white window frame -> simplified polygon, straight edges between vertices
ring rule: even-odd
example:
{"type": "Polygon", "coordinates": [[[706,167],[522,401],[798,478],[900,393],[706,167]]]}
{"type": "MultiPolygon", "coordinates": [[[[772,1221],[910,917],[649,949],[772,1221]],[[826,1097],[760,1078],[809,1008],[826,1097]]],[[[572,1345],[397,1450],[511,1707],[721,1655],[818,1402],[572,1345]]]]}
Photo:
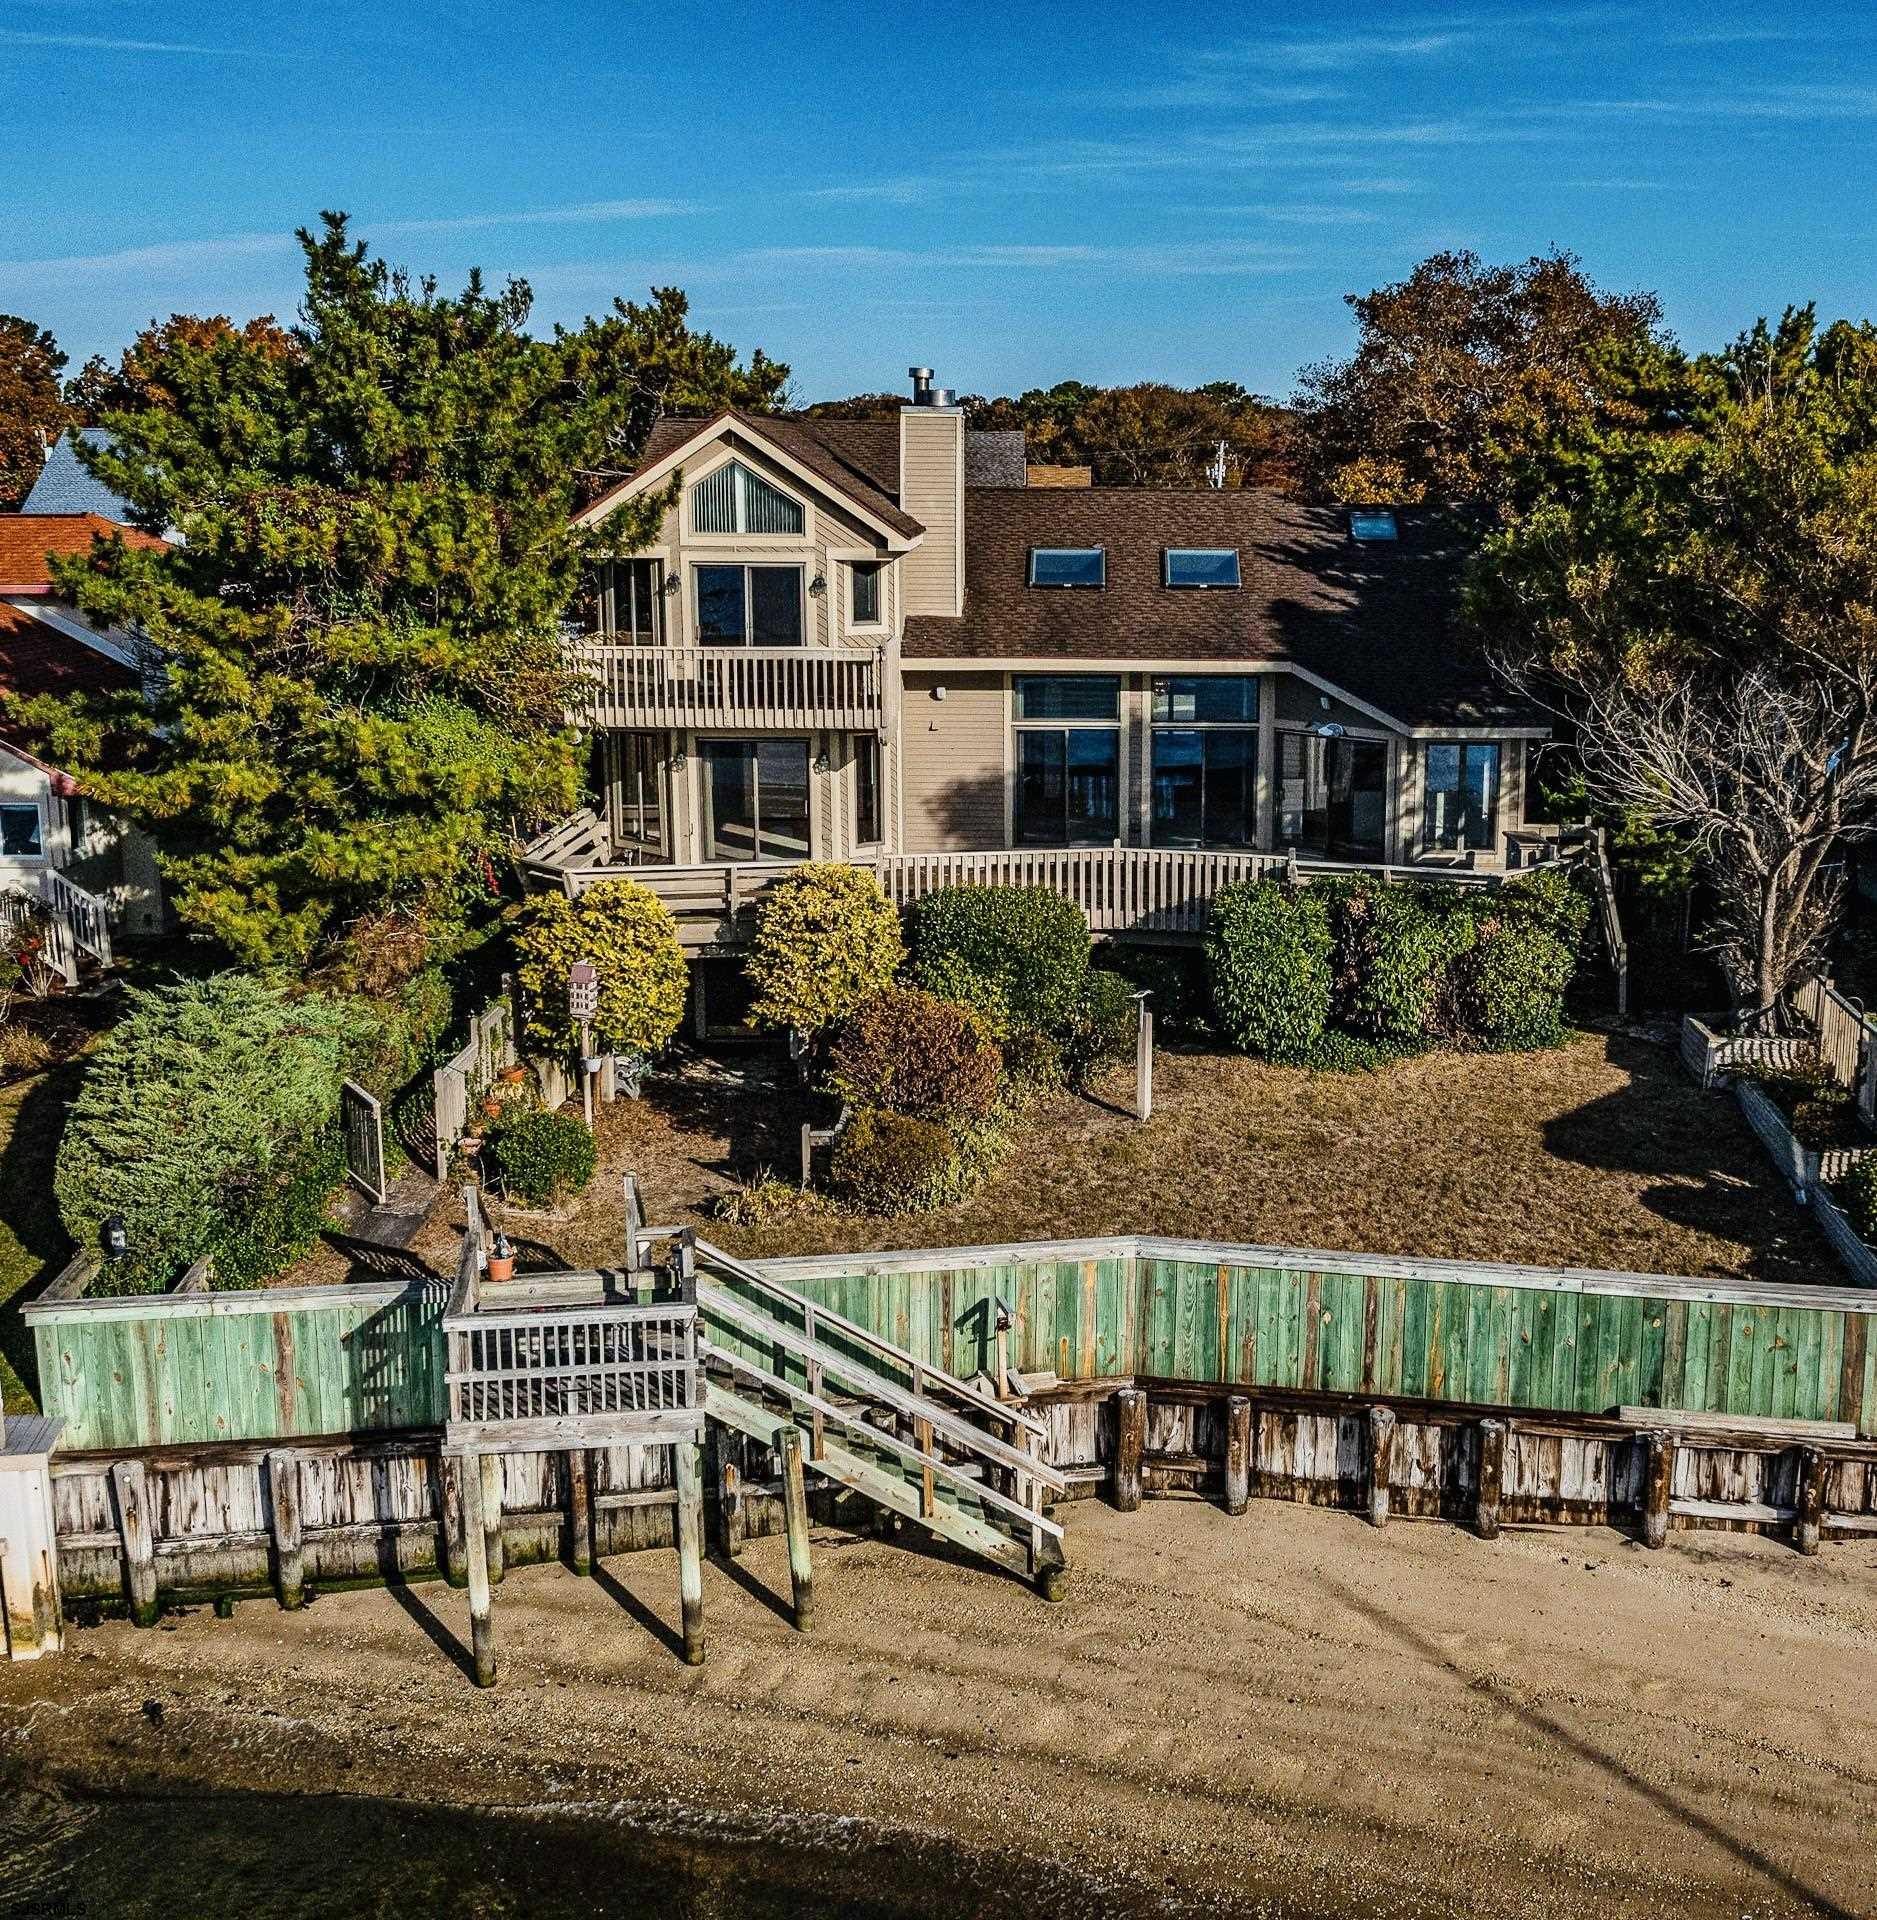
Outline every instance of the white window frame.
{"type": "Polygon", "coordinates": [[[762,568],[793,571],[796,575],[801,637],[796,646],[773,649],[790,652],[805,650],[811,645],[810,610],[808,604],[806,568],[803,562],[784,559],[725,557],[704,557],[693,555],[690,560],[689,610],[691,630],[696,646],[727,650],[736,645],[751,649],[759,644],[753,639],[752,592],[749,576],[752,569],[762,568]],[[702,633],[700,571],[705,568],[740,569],[745,577],[743,590],[745,637],[740,643],[705,640],[702,633]]]}

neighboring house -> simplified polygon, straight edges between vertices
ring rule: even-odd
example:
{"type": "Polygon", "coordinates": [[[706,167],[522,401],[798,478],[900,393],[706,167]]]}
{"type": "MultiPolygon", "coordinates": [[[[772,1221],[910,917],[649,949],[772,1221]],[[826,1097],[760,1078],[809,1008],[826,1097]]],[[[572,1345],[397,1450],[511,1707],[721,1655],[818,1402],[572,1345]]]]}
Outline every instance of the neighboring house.
{"type": "Polygon", "coordinates": [[[19,510],[21,514],[35,516],[94,514],[117,525],[129,525],[132,518],[130,505],[89,472],[81,462],[75,447],[79,440],[97,449],[111,446],[110,436],[101,428],[84,428],[71,431],[54,443],[38,477],[19,510]]]}
{"type": "MultiPolygon", "coordinates": [[[[1038,878],[1078,893],[1101,930],[1191,929],[1176,904],[1258,864],[1223,855],[1291,855],[1304,862],[1492,868],[1524,818],[1526,748],[1548,730],[1500,691],[1457,617],[1462,548],[1434,516],[1302,506],[1265,490],[1175,491],[1026,485],[1021,434],[969,432],[961,411],[916,372],[914,399],[893,422],[816,420],[735,412],[658,423],[638,470],[586,509],[591,524],[624,499],[682,477],[682,490],[651,547],[606,569],[581,623],[580,659],[598,683],[584,721],[598,736],[605,818],[546,838],[524,858],[576,889],[605,865],[632,862],[679,908],[716,885],[694,869],[755,860],[872,859],[901,899],[951,878],[1038,878]],[[1136,913],[1118,901],[1158,872],[1136,913]]],[[[726,939],[748,885],[729,874],[720,890],[730,916],[709,938],[726,939]]]]}
{"type": "MultiPolygon", "coordinates": [[[[113,929],[133,934],[156,932],[163,923],[163,907],[153,845],[147,836],[85,798],[79,784],[48,759],[44,741],[9,708],[0,704],[0,890],[46,897],[45,875],[55,873],[101,904],[113,929]]],[[[59,598],[51,580],[50,559],[88,551],[94,538],[120,532],[133,543],[152,539],[92,512],[0,515],[0,690],[26,697],[44,693],[136,691],[142,682],[131,637],[97,630],[59,598]]]]}

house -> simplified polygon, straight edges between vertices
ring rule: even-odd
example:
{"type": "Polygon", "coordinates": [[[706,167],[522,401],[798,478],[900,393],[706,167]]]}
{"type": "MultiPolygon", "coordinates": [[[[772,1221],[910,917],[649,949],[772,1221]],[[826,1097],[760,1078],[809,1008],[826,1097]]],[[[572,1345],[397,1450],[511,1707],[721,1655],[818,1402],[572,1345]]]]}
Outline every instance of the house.
{"type": "Polygon", "coordinates": [[[601,808],[526,851],[527,870],[576,891],[597,873],[627,864],[699,924],[698,944],[735,938],[738,910],[771,862],[871,860],[900,899],[955,878],[1037,879],[1075,891],[1099,931],[1188,930],[1215,884],[1278,861],[1491,872],[1524,817],[1526,748],[1548,730],[1499,689],[1457,616],[1462,544],[1436,516],[1308,506],[1259,490],[1173,491],[1027,485],[1021,435],[978,433],[921,369],[896,421],[839,421],[739,413],[660,421],[637,468],[582,515],[593,524],[626,498],[682,481],[653,544],[604,568],[580,617],[575,653],[593,688],[581,718],[595,736],[601,808]]]}
{"type": "MultiPolygon", "coordinates": [[[[160,931],[165,916],[153,845],[147,836],[84,797],[78,783],[49,759],[47,743],[6,704],[0,702],[0,893],[33,896],[77,923],[79,947],[108,956],[108,931],[137,934],[160,931]]],[[[51,560],[88,551],[94,539],[119,534],[131,542],[154,541],[93,511],[0,515],[0,691],[24,697],[75,692],[136,692],[142,684],[138,656],[130,636],[98,630],[62,601],[52,580],[51,560]]]]}

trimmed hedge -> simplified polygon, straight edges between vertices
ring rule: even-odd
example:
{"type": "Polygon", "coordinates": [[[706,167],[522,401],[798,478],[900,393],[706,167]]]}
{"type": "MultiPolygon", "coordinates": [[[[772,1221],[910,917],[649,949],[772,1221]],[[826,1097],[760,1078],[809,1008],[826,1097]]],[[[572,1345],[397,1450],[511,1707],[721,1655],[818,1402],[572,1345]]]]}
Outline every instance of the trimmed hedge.
{"type": "Polygon", "coordinates": [[[638,882],[622,879],[598,883],[572,902],[563,895],[538,895],[525,908],[515,931],[516,975],[527,1005],[527,1033],[550,1050],[565,1054],[578,1043],[578,1031],[567,1015],[568,982],[572,966],[582,960],[594,962],[599,972],[598,1010],[592,1025],[596,1048],[651,1059],[672,1040],[683,1018],[689,980],[674,921],[662,902],[638,882]]]}
{"type": "Polygon", "coordinates": [[[224,974],[130,993],[128,1013],[92,1056],[61,1140],[53,1184],[66,1230],[81,1245],[96,1246],[102,1221],[117,1212],[125,1222],[131,1252],[100,1275],[94,1290],[109,1294],[162,1291],[204,1253],[218,1252],[239,1273],[263,1277],[285,1262],[278,1249],[305,1245],[310,1195],[330,1163],[320,1157],[337,1115],[340,1081],[371,1033],[356,1008],[311,994],[296,999],[243,973],[224,974]]]}
{"type": "Polygon", "coordinates": [[[927,1118],[982,1117],[997,1100],[1001,1059],[974,1012],[916,988],[889,986],[862,1003],[834,1042],[828,1079],[830,1088],[854,1108],[877,1108],[927,1118]]]}
{"type": "Polygon", "coordinates": [[[814,1034],[838,1023],[893,980],[905,958],[899,911],[884,895],[874,874],[854,866],[810,863],[797,868],[773,888],[759,912],[745,971],[756,990],[750,1016],[760,1026],[814,1034]]]}
{"type": "Polygon", "coordinates": [[[1577,967],[1573,952],[1539,917],[1524,918],[1488,911],[1477,916],[1475,939],[1455,961],[1456,1004],[1465,1031],[1477,1044],[1494,1051],[1528,1050],[1559,1045],[1564,1040],[1563,997],[1577,967]]]}
{"type": "Polygon", "coordinates": [[[972,1005],[1006,1028],[1033,1027],[1049,1033],[1060,1033],[1073,1019],[1093,946],[1086,918],[1074,903],[1046,888],[969,885],[939,889],[913,908],[913,979],[928,991],[972,1005]]]}
{"type": "Polygon", "coordinates": [[[846,1204],[868,1212],[889,1213],[914,1210],[933,1204],[954,1174],[955,1144],[950,1130],[936,1121],[871,1108],[858,1114],[835,1144],[830,1161],[830,1185],[836,1197],[846,1204]]]}
{"type": "Polygon", "coordinates": [[[305,1152],[263,1180],[219,1227],[211,1246],[215,1290],[244,1290],[263,1286],[314,1248],[325,1228],[333,1195],[346,1179],[344,1136],[336,1130],[318,1137],[305,1152]]]}
{"type": "Polygon", "coordinates": [[[1131,982],[1118,973],[1092,968],[1085,978],[1077,1006],[1061,1045],[1063,1066],[1072,1085],[1085,1086],[1102,1068],[1134,1058],[1139,1033],[1139,1009],[1131,982]]]}
{"type": "Polygon", "coordinates": [[[1368,878],[1314,883],[1328,907],[1335,938],[1333,1012],[1337,1024],[1357,1036],[1403,1049],[1427,1044],[1451,1024],[1448,1008],[1449,970],[1455,957],[1473,943],[1476,922],[1450,892],[1424,884],[1386,884],[1368,878]]]}
{"type": "Polygon", "coordinates": [[[1326,898],[1310,887],[1290,893],[1275,880],[1228,884],[1215,898],[1206,949],[1218,1023],[1223,1034],[1245,1050],[1278,1062],[1305,1063],[1326,1029],[1331,1009],[1333,978],[1330,964],[1335,944],[1326,898]]]}
{"type": "Polygon", "coordinates": [[[507,1195],[531,1205],[549,1206],[564,1194],[582,1191],[591,1180],[597,1163],[595,1139],[580,1119],[568,1114],[536,1110],[520,1110],[504,1116],[490,1131],[484,1149],[507,1195]]]}

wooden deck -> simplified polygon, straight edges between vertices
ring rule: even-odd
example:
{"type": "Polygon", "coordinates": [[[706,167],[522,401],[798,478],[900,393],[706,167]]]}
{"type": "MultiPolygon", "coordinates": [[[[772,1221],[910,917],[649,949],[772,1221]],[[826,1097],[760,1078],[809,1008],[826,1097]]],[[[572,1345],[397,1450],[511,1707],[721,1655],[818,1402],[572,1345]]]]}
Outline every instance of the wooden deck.
{"type": "Polygon", "coordinates": [[[758,732],[818,730],[875,731],[882,725],[885,702],[881,658],[876,649],[634,646],[582,641],[571,649],[571,664],[590,682],[591,692],[572,717],[582,726],[629,729],[685,729],[726,727],[758,732]]]}

